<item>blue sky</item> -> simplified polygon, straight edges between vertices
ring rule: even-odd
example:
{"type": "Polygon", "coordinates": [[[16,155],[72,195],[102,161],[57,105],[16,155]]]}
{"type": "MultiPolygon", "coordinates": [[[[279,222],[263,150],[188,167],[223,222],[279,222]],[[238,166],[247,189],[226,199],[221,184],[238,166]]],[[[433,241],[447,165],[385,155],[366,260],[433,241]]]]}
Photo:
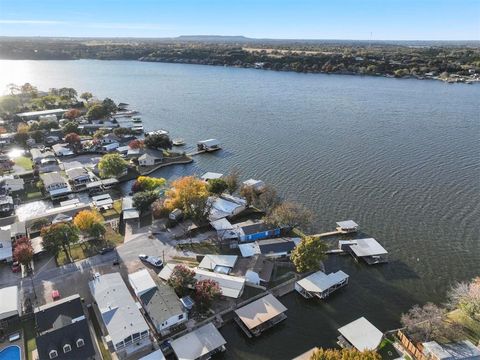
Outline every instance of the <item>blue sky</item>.
{"type": "Polygon", "coordinates": [[[259,38],[349,39],[408,40],[480,40],[480,0],[272,0],[85,0],[81,1],[61,0],[0,0],[0,36],[151,37],[166,37],[182,35],[240,35],[259,38]]]}

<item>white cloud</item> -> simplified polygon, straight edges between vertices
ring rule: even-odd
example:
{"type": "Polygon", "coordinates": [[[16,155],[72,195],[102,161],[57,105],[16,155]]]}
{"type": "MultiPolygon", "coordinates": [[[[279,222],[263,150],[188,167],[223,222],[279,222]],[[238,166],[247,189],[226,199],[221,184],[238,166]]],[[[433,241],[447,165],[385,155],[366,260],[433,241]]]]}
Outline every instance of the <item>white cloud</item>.
{"type": "Polygon", "coordinates": [[[27,20],[7,19],[0,19],[0,24],[15,24],[36,25],[49,25],[64,24],[67,23],[63,21],[49,20],[27,20]]]}

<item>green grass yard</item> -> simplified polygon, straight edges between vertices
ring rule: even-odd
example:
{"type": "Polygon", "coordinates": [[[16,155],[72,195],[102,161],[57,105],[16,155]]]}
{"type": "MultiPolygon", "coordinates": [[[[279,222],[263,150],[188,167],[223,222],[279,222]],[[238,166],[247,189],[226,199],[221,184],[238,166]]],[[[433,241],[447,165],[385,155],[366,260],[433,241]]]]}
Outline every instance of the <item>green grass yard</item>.
{"type": "Polygon", "coordinates": [[[32,167],[33,163],[31,159],[27,157],[23,156],[21,156],[15,159],[14,160],[15,164],[25,169],[26,170],[32,170],[32,167]]]}

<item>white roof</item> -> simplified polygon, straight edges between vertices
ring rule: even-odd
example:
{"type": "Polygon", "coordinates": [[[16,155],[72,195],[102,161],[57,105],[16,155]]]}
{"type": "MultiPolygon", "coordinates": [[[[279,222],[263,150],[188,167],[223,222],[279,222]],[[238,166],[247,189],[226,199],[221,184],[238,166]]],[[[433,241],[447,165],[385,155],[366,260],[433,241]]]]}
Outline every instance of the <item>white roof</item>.
{"type": "Polygon", "coordinates": [[[215,220],[210,222],[210,224],[215,230],[220,231],[232,230],[233,229],[233,225],[226,219],[224,218],[220,218],[222,219],[215,220]]]}
{"type": "Polygon", "coordinates": [[[347,341],[353,345],[356,349],[360,351],[369,350],[375,350],[379,345],[383,337],[383,333],[374,326],[373,326],[366,318],[362,317],[342,327],[338,330],[347,341]]]}
{"type": "Polygon", "coordinates": [[[211,206],[209,218],[211,220],[216,220],[230,216],[235,214],[237,210],[244,208],[244,206],[232,201],[227,200],[219,197],[210,197],[208,201],[210,202],[211,206]]]}
{"type": "Polygon", "coordinates": [[[248,243],[244,244],[239,244],[238,247],[241,253],[242,257],[250,257],[255,255],[256,254],[260,254],[260,250],[257,244],[255,243],[248,243]]]}
{"type": "Polygon", "coordinates": [[[230,268],[233,268],[236,262],[238,257],[234,255],[222,255],[206,254],[198,266],[200,268],[209,270],[214,271],[217,266],[222,266],[230,268]]]}
{"type": "Polygon", "coordinates": [[[247,186],[251,186],[256,187],[264,186],[266,184],[261,180],[249,179],[245,181],[244,180],[243,185],[247,186]]]}
{"type": "Polygon", "coordinates": [[[8,318],[15,315],[19,315],[18,287],[16,286],[11,286],[0,289],[0,320],[8,318]]]}
{"type": "Polygon", "coordinates": [[[226,344],[226,341],[211,322],[185,335],[172,341],[171,346],[176,355],[179,360],[192,360],[197,359],[226,344]]]}
{"type": "Polygon", "coordinates": [[[438,359],[450,359],[452,358],[451,354],[435,341],[429,341],[431,342],[426,342],[422,344],[424,348],[424,353],[433,355],[438,359]]]}
{"type": "Polygon", "coordinates": [[[219,173],[211,172],[205,172],[201,177],[202,180],[206,180],[206,181],[214,179],[219,179],[223,177],[223,174],[219,173]]]}
{"type": "Polygon", "coordinates": [[[347,220],[345,221],[341,221],[336,223],[337,225],[338,226],[343,229],[348,229],[357,228],[358,226],[359,225],[352,220],[347,220]]]}
{"type": "Polygon", "coordinates": [[[162,269],[159,273],[158,276],[162,279],[166,281],[168,281],[170,278],[175,267],[176,266],[180,264],[170,263],[166,263],[162,269]]]}
{"type": "Polygon", "coordinates": [[[160,349],[158,350],[153,352],[139,359],[140,360],[165,360],[165,356],[164,356],[162,351],[160,349]]]}
{"type": "Polygon", "coordinates": [[[12,258],[12,248],[11,235],[11,231],[10,229],[6,230],[0,229],[0,244],[2,245],[0,248],[0,261],[3,260],[12,258]]]}
{"type": "Polygon", "coordinates": [[[21,117],[26,116],[39,116],[44,115],[53,114],[61,112],[66,112],[67,110],[60,108],[56,108],[58,109],[53,109],[37,111],[26,112],[18,113],[17,115],[21,117]]]}
{"type": "Polygon", "coordinates": [[[216,281],[219,285],[222,291],[222,295],[227,297],[236,298],[240,297],[244,287],[245,279],[241,277],[236,277],[228,275],[213,272],[196,268],[195,270],[196,274],[195,278],[199,281],[209,279],[216,281]]]}
{"type": "Polygon", "coordinates": [[[90,290],[99,308],[103,321],[114,344],[121,342],[126,338],[135,333],[141,333],[150,330],[131,295],[120,274],[117,272],[108,274],[102,275],[89,282],[90,290]]]}
{"type": "Polygon", "coordinates": [[[333,286],[343,281],[350,276],[340,270],[334,273],[326,274],[321,271],[312,274],[296,282],[302,287],[302,288],[309,292],[323,292],[333,286]]]}
{"type": "Polygon", "coordinates": [[[361,257],[368,256],[383,255],[389,253],[373,238],[368,238],[364,239],[359,239],[355,240],[356,244],[351,245],[350,247],[357,257],[361,257]]]}
{"type": "Polygon", "coordinates": [[[242,322],[246,325],[248,329],[252,329],[268,321],[287,310],[287,308],[276,298],[271,294],[267,295],[245,306],[235,310],[235,312],[242,322]]]}
{"type": "Polygon", "coordinates": [[[145,269],[129,274],[128,277],[130,283],[135,293],[138,297],[142,295],[152,289],[157,287],[154,281],[150,275],[147,269],[145,269]]]}

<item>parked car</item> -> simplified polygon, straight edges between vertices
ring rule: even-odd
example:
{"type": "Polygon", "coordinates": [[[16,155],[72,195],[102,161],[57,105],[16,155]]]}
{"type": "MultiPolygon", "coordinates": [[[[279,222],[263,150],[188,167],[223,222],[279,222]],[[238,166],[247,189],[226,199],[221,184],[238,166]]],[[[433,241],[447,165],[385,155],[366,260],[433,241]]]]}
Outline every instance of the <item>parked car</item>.
{"type": "Polygon", "coordinates": [[[139,256],[140,260],[149,264],[155,267],[157,267],[159,268],[163,266],[163,263],[161,259],[157,257],[153,256],[149,256],[144,254],[140,254],[139,256]]]}
{"type": "Polygon", "coordinates": [[[115,250],[115,248],[113,247],[105,247],[101,249],[97,252],[101,255],[103,255],[107,253],[115,250]]]}
{"type": "Polygon", "coordinates": [[[11,268],[12,272],[17,273],[21,271],[21,267],[18,261],[14,261],[16,262],[13,262],[11,268]]]}

